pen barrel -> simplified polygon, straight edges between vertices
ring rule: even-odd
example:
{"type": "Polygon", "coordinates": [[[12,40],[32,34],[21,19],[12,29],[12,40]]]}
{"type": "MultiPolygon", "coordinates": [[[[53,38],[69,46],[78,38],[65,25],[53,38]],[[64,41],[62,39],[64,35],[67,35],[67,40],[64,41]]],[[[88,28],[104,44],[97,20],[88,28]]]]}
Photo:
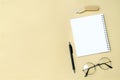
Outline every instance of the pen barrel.
{"type": "Polygon", "coordinates": [[[72,69],[74,70],[75,73],[75,64],[74,63],[73,52],[72,46],[69,42],[69,46],[70,56],[72,65],[72,69]]]}
{"type": "Polygon", "coordinates": [[[71,61],[73,70],[75,70],[75,67],[73,55],[71,53],[70,57],[71,55],[71,61]]]}

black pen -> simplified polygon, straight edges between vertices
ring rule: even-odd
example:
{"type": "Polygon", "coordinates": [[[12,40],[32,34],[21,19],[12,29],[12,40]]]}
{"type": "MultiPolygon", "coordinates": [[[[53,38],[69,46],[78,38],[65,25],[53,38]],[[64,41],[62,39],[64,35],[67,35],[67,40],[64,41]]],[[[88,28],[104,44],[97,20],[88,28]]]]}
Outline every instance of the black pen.
{"type": "Polygon", "coordinates": [[[75,74],[75,66],[73,56],[73,51],[71,43],[69,41],[69,48],[71,60],[72,66],[72,68],[75,74]]]}

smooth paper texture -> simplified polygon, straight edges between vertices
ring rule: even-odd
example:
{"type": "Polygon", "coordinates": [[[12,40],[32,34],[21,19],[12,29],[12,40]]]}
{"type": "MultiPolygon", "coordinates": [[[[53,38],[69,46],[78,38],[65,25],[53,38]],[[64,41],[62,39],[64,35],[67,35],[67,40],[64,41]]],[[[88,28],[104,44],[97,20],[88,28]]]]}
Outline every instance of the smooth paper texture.
{"type": "Polygon", "coordinates": [[[75,46],[77,56],[83,56],[87,55],[100,53],[105,52],[106,52],[110,51],[110,47],[109,45],[107,33],[104,19],[104,15],[102,14],[99,14],[95,15],[89,16],[73,19],[71,19],[71,23],[73,35],[75,46]]]}

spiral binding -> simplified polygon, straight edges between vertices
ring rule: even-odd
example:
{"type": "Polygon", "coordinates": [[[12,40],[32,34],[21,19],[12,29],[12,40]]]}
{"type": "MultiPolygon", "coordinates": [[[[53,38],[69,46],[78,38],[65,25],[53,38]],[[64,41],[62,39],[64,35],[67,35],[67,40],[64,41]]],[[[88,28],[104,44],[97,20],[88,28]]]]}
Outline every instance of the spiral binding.
{"type": "Polygon", "coordinates": [[[101,14],[102,20],[103,25],[104,29],[105,36],[107,45],[107,49],[110,50],[110,47],[108,37],[107,31],[105,23],[105,19],[103,14],[101,14]]]}

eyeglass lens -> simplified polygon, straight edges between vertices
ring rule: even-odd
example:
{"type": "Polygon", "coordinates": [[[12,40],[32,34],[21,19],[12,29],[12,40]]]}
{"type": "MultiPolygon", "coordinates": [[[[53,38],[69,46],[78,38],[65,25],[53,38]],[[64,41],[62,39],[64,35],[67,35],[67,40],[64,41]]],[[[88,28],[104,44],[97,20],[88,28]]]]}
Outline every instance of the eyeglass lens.
{"type": "Polygon", "coordinates": [[[101,69],[105,70],[113,67],[111,65],[111,60],[109,58],[105,57],[104,57],[99,60],[99,64],[101,64],[100,67],[101,69]]]}
{"type": "Polygon", "coordinates": [[[84,70],[85,76],[85,78],[88,74],[89,75],[93,74],[96,70],[96,67],[94,67],[95,65],[93,63],[89,62],[85,64],[84,67],[83,72],[84,70]]]}

